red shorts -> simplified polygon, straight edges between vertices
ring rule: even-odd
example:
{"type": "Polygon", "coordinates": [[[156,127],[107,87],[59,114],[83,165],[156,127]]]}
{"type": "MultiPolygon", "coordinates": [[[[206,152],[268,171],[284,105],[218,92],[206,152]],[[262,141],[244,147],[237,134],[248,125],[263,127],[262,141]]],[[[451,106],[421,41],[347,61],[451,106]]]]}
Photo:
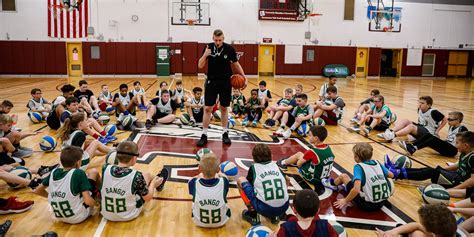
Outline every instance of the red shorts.
{"type": "Polygon", "coordinates": [[[332,111],[325,111],[320,117],[324,120],[327,125],[337,125],[338,123],[337,117],[335,113],[332,111]]]}

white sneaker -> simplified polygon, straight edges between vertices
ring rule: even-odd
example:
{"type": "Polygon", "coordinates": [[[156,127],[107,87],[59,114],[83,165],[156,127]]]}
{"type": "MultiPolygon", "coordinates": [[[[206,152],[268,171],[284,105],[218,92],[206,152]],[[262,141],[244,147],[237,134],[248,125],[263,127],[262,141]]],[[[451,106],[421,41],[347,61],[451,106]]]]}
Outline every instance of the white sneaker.
{"type": "Polygon", "coordinates": [[[384,133],[378,133],[377,136],[379,138],[384,138],[384,135],[383,137],[384,133]]]}
{"type": "Polygon", "coordinates": [[[287,130],[282,133],[284,134],[282,134],[284,139],[288,139],[291,135],[292,133],[291,129],[287,129],[287,130]]]}
{"type": "Polygon", "coordinates": [[[357,123],[360,121],[358,119],[354,117],[355,118],[353,118],[349,121],[352,123],[357,123]]]}
{"type": "Polygon", "coordinates": [[[123,120],[123,118],[126,116],[122,113],[120,113],[118,119],[117,117],[117,121],[121,123],[123,120]]]}
{"type": "Polygon", "coordinates": [[[383,133],[383,138],[387,141],[392,141],[395,137],[395,133],[393,131],[387,130],[383,133]]]}
{"type": "Polygon", "coordinates": [[[349,132],[353,132],[357,133],[360,132],[360,127],[358,126],[355,126],[351,127],[347,128],[347,129],[349,132]]]}
{"type": "Polygon", "coordinates": [[[284,129],[280,127],[281,128],[279,128],[273,133],[275,136],[282,137],[285,130],[284,129]]]}

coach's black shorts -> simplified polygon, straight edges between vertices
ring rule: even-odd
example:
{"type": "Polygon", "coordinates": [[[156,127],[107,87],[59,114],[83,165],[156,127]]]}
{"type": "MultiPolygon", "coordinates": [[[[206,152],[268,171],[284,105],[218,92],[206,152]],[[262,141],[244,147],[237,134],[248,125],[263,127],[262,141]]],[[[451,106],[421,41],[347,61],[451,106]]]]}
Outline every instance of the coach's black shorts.
{"type": "Polygon", "coordinates": [[[206,80],[205,85],[204,100],[205,98],[205,106],[212,106],[216,104],[217,97],[219,96],[219,101],[221,106],[226,107],[230,106],[232,90],[232,87],[230,83],[230,79],[228,78],[215,78],[217,79],[210,80],[206,80]]]}

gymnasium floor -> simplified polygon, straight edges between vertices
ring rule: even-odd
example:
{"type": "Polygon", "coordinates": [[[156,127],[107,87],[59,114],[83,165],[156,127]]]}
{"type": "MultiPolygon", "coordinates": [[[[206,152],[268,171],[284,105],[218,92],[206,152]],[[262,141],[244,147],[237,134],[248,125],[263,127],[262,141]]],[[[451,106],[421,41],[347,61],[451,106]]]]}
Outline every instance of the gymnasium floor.
{"type": "MultiPolygon", "coordinates": [[[[112,223],[106,221],[97,213],[82,224],[70,225],[54,221],[46,199],[32,194],[30,189],[12,190],[4,182],[0,180],[0,191],[3,198],[13,195],[18,196],[20,200],[34,200],[35,204],[31,210],[22,214],[0,215],[0,222],[10,219],[14,221],[8,235],[15,236],[39,235],[49,231],[55,231],[60,235],[89,236],[243,236],[250,225],[239,217],[245,206],[238,196],[237,190],[234,185],[228,195],[233,216],[224,227],[216,229],[204,229],[196,227],[191,220],[191,198],[188,194],[186,181],[196,173],[197,163],[192,156],[198,149],[193,145],[200,133],[199,129],[183,126],[170,125],[153,128],[149,133],[142,131],[128,132],[118,131],[118,140],[133,139],[139,144],[141,157],[137,169],[155,174],[165,166],[171,171],[172,176],[164,191],[155,195],[154,200],[147,204],[142,215],[135,220],[125,223],[112,223]]],[[[336,163],[332,175],[347,171],[351,172],[354,162],[351,150],[353,145],[358,142],[370,142],[374,148],[374,158],[383,162],[383,155],[387,153],[391,156],[402,153],[402,149],[395,143],[381,143],[376,137],[375,132],[366,138],[361,135],[349,133],[346,129],[352,116],[360,101],[367,98],[371,89],[378,87],[386,102],[399,118],[416,120],[417,97],[430,94],[434,99],[434,106],[446,115],[449,111],[458,110],[464,112],[464,123],[470,130],[474,129],[474,83],[468,79],[448,79],[444,80],[422,79],[383,79],[339,79],[337,83],[340,93],[346,103],[343,122],[338,126],[327,126],[329,133],[326,143],[330,144],[336,157],[336,163]]],[[[331,204],[337,195],[327,190],[320,198],[322,200],[321,211],[323,218],[335,219],[344,225],[349,236],[375,236],[374,227],[389,228],[403,221],[417,220],[416,211],[421,203],[421,197],[415,189],[424,182],[396,182],[395,194],[390,199],[391,206],[386,207],[379,213],[363,213],[354,208],[349,208],[346,213],[333,209],[331,204]]],[[[51,153],[44,153],[39,150],[38,143],[43,135],[56,135],[44,124],[31,124],[26,115],[26,104],[30,96],[30,90],[36,87],[42,89],[44,97],[50,101],[60,94],[58,88],[68,82],[66,78],[1,78],[2,86],[0,90],[0,100],[9,99],[15,104],[12,113],[18,114],[20,119],[17,126],[27,131],[39,131],[38,135],[24,139],[22,145],[32,147],[35,151],[32,157],[27,158],[27,166],[51,165],[59,162],[59,149],[51,153]]],[[[307,148],[306,140],[296,137],[286,141],[271,138],[272,131],[263,129],[260,123],[258,128],[244,128],[238,125],[232,133],[234,141],[231,147],[222,147],[221,143],[210,141],[208,147],[221,156],[221,160],[234,160],[239,167],[239,175],[245,175],[251,158],[250,151],[252,144],[259,142],[267,142],[272,148],[274,161],[307,148]]],[[[320,86],[328,79],[318,78],[296,78],[250,78],[248,89],[243,92],[247,98],[251,88],[257,88],[258,81],[265,79],[275,101],[281,97],[285,88],[302,84],[310,102],[316,101],[320,86]]],[[[428,147],[411,157],[415,167],[443,165],[447,162],[456,162],[455,158],[442,158],[428,147]]],[[[102,84],[108,84],[111,91],[116,92],[119,84],[126,83],[131,87],[136,78],[87,78],[91,90],[97,95],[102,84]]],[[[295,170],[289,169],[292,184],[289,188],[290,195],[299,189],[309,186],[297,176],[295,170]]],[[[161,79],[139,79],[150,97],[155,93],[161,79]]],[[[196,77],[184,77],[184,87],[190,90],[195,86],[202,86],[204,81],[196,77]]],[[[211,127],[210,136],[220,140],[218,123],[211,127]]],[[[103,156],[93,159],[90,167],[100,168],[104,161],[103,156]]],[[[264,219],[263,223],[276,231],[279,228],[264,219]]],[[[162,79],[174,87],[175,77],[162,79]]],[[[138,112],[138,118],[144,120],[145,112],[138,112]]],[[[447,128],[444,128],[440,135],[446,138],[447,128]]],[[[77,87],[79,78],[69,82],[77,87]]]]}

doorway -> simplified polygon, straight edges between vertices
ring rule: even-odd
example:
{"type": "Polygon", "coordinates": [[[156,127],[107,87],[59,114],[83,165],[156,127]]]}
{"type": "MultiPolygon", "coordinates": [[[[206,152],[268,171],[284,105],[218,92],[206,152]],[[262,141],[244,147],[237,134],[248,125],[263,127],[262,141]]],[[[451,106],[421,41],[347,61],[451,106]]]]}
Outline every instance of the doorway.
{"type": "Polygon", "coordinates": [[[402,57],[402,49],[382,49],[381,55],[380,70],[380,76],[383,77],[400,77],[401,73],[402,57]]]}
{"type": "Polygon", "coordinates": [[[369,48],[357,48],[356,63],[356,77],[359,78],[364,78],[367,76],[368,52],[369,48]]]}
{"type": "Polygon", "coordinates": [[[69,77],[82,77],[83,75],[83,70],[82,49],[82,43],[78,42],[66,42],[67,54],[67,72],[69,77]]]}
{"type": "Polygon", "coordinates": [[[259,52],[258,59],[259,57],[258,64],[258,71],[260,76],[274,76],[275,68],[275,45],[259,45],[259,52]]]}
{"type": "Polygon", "coordinates": [[[198,68],[197,63],[199,58],[198,57],[198,43],[196,42],[182,42],[182,74],[185,75],[191,76],[192,75],[197,75],[198,73],[198,68]]]}

